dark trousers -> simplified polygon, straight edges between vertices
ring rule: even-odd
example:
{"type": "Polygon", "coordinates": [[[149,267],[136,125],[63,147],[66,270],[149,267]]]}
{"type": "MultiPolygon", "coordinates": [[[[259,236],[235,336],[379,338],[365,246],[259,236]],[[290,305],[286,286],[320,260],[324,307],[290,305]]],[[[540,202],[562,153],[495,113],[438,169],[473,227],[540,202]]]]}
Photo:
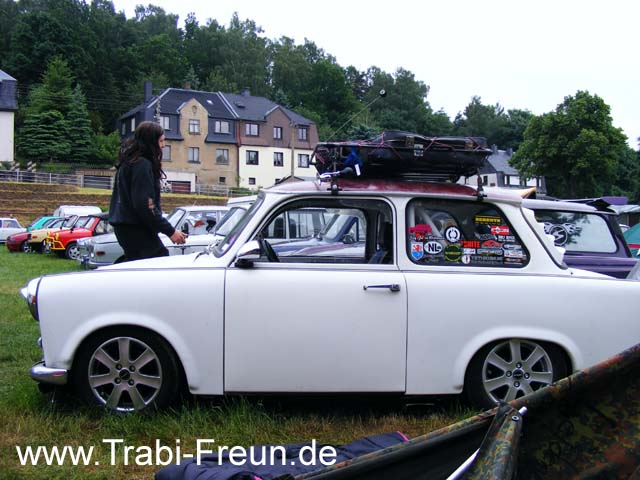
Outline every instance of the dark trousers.
{"type": "Polygon", "coordinates": [[[114,232],[119,243],[123,248],[125,256],[125,261],[129,261],[141,259],[168,256],[169,252],[162,242],[157,234],[146,228],[135,225],[114,225],[114,232]]]}

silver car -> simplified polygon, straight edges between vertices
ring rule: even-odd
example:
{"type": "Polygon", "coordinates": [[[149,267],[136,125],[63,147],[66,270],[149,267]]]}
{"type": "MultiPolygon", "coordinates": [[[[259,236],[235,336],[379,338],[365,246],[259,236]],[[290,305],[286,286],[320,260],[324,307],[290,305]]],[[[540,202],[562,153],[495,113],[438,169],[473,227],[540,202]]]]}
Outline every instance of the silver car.
{"type": "MultiPolygon", "coordinates": [[[[158,234],[171,255],[178,255],[196,252],[203,250],[210,244],[214,242],[213,228],[228,211],[230,207],[222,206],[183,206],[175,209],[167,219],[175,229],[182,231],[188,235],[186,243],[182,245],[175,245],[165,234],[158,234]]],[[[86,268],[94,269],[99,267],[122,262],[124,258],[124,252],[113,232],[102,236],[83,240],[78,243],[79,252],[78,261],[86,268]]]]}

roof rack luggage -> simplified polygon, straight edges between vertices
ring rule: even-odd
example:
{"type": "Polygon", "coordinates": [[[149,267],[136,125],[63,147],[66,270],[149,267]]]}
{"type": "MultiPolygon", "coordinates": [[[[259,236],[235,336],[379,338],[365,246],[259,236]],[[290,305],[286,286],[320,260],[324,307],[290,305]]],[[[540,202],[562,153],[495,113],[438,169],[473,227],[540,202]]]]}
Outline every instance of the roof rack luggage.
{"type": "Polygon", "coordinates": [[[340,142],[319,142],[314,151],[314,163],[320,175],[330,172],[335,172],[351,168],[357,176],[361,174],[369,178],[402,178],[412,180],[457,181],[460,176],[471,176],[476,174],[492,151],[486,147],[486,139],[479,137],[428,137],[406,131],[386,131],[372,139],[340,142]]]}

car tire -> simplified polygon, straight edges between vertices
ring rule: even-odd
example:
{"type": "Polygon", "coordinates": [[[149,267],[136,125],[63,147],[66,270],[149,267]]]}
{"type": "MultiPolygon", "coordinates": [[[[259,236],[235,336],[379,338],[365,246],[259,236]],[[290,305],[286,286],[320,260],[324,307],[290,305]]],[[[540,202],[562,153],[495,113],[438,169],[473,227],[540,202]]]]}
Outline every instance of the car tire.
{"type": "Polygon", "coordinates": [[[494,342],[484,347],[474,355],[467,369],[465,380],[464,392],[467,398],[473,406],[485,409],[491,408],[501,401],[509,401],[547,386],[569,374],[569,366],[563,351],[556,345],[545,342],[515,338],[494,342]]]}
{"type": "Polygon", "coordinates": [[[27,241],[23,241],[20,245],[20,251],[24,253],[30,253],[32,250],[30,245],[27,241]]]}
{"type": "Polygon", "coordinates": [[[109,329],[98,332],[87,339],[81,347],[75,360],[72,375],[74,385],[79,395],[90,404],[95,404],[115,412],[136,412],[160,409],[172,404],[180,391],[181,378],[175,353],[166,341],[157,335],[135,327],[109,329]]]}
{"type": "Polygon", "coordinates": [[[40,252],[44,254],[47,254],[51,252],[51,250],[49,246],[46,241],[44,241],[41,243],[41,247],[40,252]]]}
{"type": "Polygon", "coordinates": [[[76,242],[71,242],[66,246],[65,251],[65,257],[68,259],[75,260],[78,258],[79,254],[79,250],[76,242]]]}

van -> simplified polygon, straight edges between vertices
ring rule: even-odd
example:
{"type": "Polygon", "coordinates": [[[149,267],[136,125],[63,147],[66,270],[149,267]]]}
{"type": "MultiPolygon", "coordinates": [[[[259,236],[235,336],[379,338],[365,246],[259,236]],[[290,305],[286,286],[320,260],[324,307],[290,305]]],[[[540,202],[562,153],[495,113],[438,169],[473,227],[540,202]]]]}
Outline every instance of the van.
{"type": "Polygon", "coordinates": [[[92,215],[102,213],[101,208],[96,206],[90,206],[68,205],[62,205],[53,211],[53,216],[61,217],[65,217],[75,215],[81,216],[92,215]]]}

